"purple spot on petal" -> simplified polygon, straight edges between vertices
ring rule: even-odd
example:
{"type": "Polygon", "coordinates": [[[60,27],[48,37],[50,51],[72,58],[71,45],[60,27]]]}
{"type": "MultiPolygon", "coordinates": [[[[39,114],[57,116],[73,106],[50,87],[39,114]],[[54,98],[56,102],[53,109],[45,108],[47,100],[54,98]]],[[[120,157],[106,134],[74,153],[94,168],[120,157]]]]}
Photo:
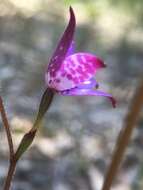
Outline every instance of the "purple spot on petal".
{"type": "Polygon", "coordinates": [[[51,77],[55,77],[56,75],[56,73],[51,71],[50,73],[51,77]]]}
{"type": "Polygon", "coordinates": [[[74,79],[73,77],[73,81],[75,84],[79,82],[79,80],[76,76],[74,79]]]}
{"type": "Polygon", "coordinates": [[[56,79],[55,81],[56,83],[60,83],[61,82],[60,79],[56,79]]]}
{"type": "Polygon", "coordinates": [[[72,75],[68,74],[67,73],[67,78],[70,80],[72,80],[72,75]]]}

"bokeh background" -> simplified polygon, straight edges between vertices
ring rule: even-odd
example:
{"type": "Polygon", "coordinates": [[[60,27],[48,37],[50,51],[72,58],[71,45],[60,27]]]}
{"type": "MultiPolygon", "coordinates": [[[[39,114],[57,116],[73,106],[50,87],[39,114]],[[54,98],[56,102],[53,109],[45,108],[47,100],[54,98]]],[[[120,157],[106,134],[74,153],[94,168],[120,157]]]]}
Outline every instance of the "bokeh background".
{"type": "MultiPolygon", "coordinates": [[[[0,0],[0,93],[3,98],[13,133],[14,142],[16,147],[20,141],[24,133],[30,129],[34,120],[42,93],[45,88],[44,77],[44,73],[50,57],[55,47],[58,40],[66,27],[69,17],[68,9],[71,4],[76,14],[77,24],[75,39],[77,51],[86,51],[96,54],[104,59],[108,67],[98,72],[96,77],[100,84],[101,89],[111,93],[118,100],[117,108],[113,109],[109,101],[102,97],[65,97],[55,96],[53,103],[44,120],[43,125],[38,134],[32,146],[22,158],[18,165],[15,177],[12,186],[14,190],[100,190],[108,166],[110,162],[117,135],[123,125],[125,116],[128,112],[129,105],[143,71],[143,0],[84,0],[60,0],[0,0]]],[[[135,129],[122,166],[113,185],[113,190],[143,190],[143,119],[141,118],[138,124],[138,128],[135,129]]],[[[2,185],[7,172],[8,162],[8,148],[5,133],[0,122],[0,190],[2,190],[2,185]]]]}

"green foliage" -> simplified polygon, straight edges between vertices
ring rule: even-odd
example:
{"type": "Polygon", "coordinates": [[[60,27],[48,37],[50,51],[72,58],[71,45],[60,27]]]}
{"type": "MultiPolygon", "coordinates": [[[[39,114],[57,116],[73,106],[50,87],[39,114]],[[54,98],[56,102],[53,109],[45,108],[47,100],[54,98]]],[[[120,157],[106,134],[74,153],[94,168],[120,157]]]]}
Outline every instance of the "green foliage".
{"type": "Polygon", "coordinates": [[[22,155],[28,148],[32,143],[37,131],[38,130],[31,130],[31,131],[25,134],[16,152],[15,157],[16,160],[20,160],[19,159],[22,155]]]}
{"type": "Polygon", "coordinates": [[[37,131],[39,128],[42,120],[49,107],[51,104],[54,94],[54,92],[50,89],[46,89],[41,99],[41,100],[38,113],[37,117],[32,129],[27,133],[26,133],[21,141],[19,146],[16,152],[15,157],[16,160],[20,160],[19,159],[23,154],[29,147],[32,143],[37,131]]]}

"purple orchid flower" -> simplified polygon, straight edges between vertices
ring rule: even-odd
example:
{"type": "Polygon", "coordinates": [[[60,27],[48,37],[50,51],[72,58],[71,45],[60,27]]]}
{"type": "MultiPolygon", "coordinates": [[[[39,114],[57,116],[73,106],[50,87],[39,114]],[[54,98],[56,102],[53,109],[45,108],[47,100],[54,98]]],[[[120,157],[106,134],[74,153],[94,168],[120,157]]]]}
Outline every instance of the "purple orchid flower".
{"type": "Polygon", "coordinates": [[[46,72],[45,76],[45,80],[48,87],[49,88],[61,95],[68,96],[78,96],[76,95],[82,96],[86,95],[95,96],[103,96],[109,98],[112,103],[113,107],[115,107],[116,103],[115,99],[109,94],[101,91],[97,90],[98,84],[96,80],[94,79],[94,75],[98,69],[106,67],[103,61],[98,57],[89,53],[80,52],[78,53],[73,53],[74,49],[74,44],[73,39],[76,23],[76,21],[73,9],[70,6],[70,19],[67,27],[62,37],[59,42],[55,51],[51,59],[46,72]]]}

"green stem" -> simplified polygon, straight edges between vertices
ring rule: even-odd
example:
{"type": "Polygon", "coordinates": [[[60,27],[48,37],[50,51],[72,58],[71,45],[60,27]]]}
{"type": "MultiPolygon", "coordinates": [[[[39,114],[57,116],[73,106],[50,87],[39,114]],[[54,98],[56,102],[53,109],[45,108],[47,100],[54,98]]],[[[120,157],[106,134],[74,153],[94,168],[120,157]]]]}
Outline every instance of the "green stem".
{"type": "Polygon", "coordinates": [[[20,143],[16,152],[15,154],[14,151],[12,137],[8,121],[5,110],[3,104],[1,96],[0,99],[0,110],[2,118],[3,123],[6,131],[8,142],[10,154],[10,159],[9,157],[10,162],[7,176],[5,182],[4,186],[4,190],[9,190],[11,185],[11,183],[15,170],[17,162],[23,154],[31,144],[32,143],[43,117],[46,112],[50,106],[52,102],[54,96],[54,92],[50,89],[46,89],[43,95],[41,100],[37,117],[33,127],[29,132],[25,134],[20,143]]]}
{"type": "Polygon", "coordinates": [[[22,155],[29,147],[32,143],[34,139],[38,129],[39,129],[41,122],[45,114],[49,108],[52,102],[54,95],[54,91],[51,89],[47,88],[43,94],[40,102],[38,113],[35,121],[33,125],[32,129],[30,129],[30,131],[24,135],[16,151],[15,155],[15,159],[18,160],[19,160],[22,155]]]}

